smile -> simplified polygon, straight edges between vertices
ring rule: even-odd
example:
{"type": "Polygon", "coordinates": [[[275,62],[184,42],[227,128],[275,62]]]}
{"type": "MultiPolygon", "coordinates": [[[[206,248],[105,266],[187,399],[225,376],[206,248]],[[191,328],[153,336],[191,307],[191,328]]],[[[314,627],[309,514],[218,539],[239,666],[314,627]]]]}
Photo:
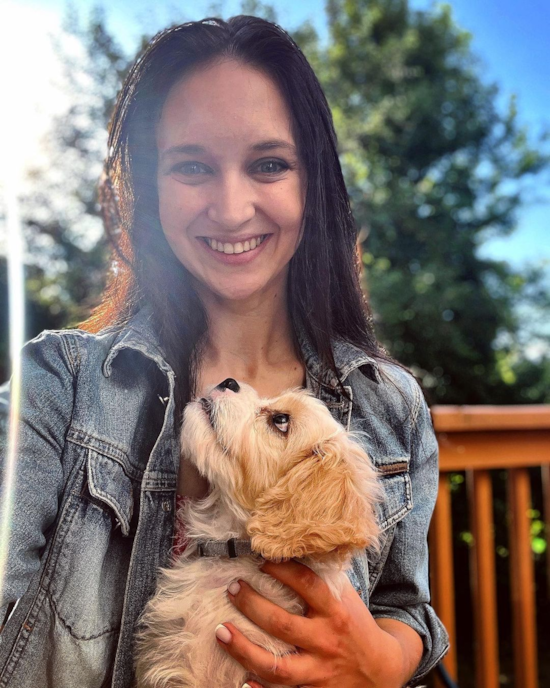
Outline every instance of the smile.
{"type": "Polygon", "coordinates": [[[224,254],[237,254],[255,250],[265,239],[269,235],[265,234],[243,242],[238,242],[234,244],[227,242],[222,243],[222,242],[206,237],[201,237],[212,249],[224,254]]]}

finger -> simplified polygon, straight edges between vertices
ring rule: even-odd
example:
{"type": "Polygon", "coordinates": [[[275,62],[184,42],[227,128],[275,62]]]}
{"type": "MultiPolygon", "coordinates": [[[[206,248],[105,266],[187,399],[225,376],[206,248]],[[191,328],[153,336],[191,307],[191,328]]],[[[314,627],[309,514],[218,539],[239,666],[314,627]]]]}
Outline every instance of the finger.
{"type": "Polygon", "coordinates": [[[316,626],[313,620],[290,613],[260,594],[244,581],[233,582],[228,589],[228,596],[233,603],[244,615],[269,634],[289,644],[307,650],[318,649],[316,626]]]}
{"type": "Polygon", "coordinates": [[[289,654],[278,657],[247,639],[233,624],[227,622],[216,627],[216,635],[217,643],[248,671],[262,679],[279,685],[294,686],[310,682],[314,671],[314,663],[309,654],[289,654]]]}
{"type": "Polygon", "coordinates": [[[334,613],[338,603],[332,594],[327,584],[313,571],[305,565],[294,560],[277,563],[266,560],[260,569],[275,578],[295,591],[307,604],[310,609],[323,616],[329,616],[334,613]]]}

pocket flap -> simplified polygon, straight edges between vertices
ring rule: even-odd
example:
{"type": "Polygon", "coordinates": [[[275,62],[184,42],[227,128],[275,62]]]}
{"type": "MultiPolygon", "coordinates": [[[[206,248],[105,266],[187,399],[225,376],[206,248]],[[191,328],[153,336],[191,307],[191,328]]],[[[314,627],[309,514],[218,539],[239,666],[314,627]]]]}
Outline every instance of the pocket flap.
{"type": "Polygon", "coordinates": [[[127,536],[130,531],[130,523],[132,518],[134,502],[132,480],[125,472],[123,466],[115,460],[99,453],[89,448],[88,461],[88,488],[91,495],[95,498],[100,500],[111,508],[120,524],[123,535],[127,536]]]}
{"type": "Polygon", "coordinates": [[[409,471],[409,457],[404,457],[380,460],[376,465],[385,494],[383,502],[377,504],[378,517],[381,530],[383,531],[390,527],[400,520],[413,508],[412,489],[409,471]]]}

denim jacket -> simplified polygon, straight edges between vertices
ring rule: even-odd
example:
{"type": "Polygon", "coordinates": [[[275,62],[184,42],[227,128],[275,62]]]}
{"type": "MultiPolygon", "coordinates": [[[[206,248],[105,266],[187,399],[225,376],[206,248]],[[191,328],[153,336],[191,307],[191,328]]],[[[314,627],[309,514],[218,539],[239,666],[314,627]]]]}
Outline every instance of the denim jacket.
{"type": "MultiPolygon", "coordinates": [[[[19,443],[7,565],[0,622],[18,600],[0,635],[0,688],[69,688],[130,687],[133,681],[133,637],[137,619],[155,589],[157,569],[170,564],[180,446],[174,427],[174,372],[168,364],[150,322],[151,311],[146,305],[119,331],[111,327],[94,335],[81,330],[45,331],[23,346],[19,443]]],[[[348,576],[374,616],[400,620],[415,629],[423,639],[424,654],[411,685],[416,684],[441,658],[448,648],[447,633],[429,603],[427,531],[435,501],[438,481],[438,450],[428,410],[415,379],[397,366],[376,361],[356,347],[339,339],[332,343],[336,363],[351,401],[340,395],[334,375],[325,372],[303,332],[297,333],[306,365],[307,386],[326,403],[333,416],[351,430],[360,430],[368,453],[379,470],[387,496],[378,511],[383,534],[380,553],[368,551],[356,557],[348,576]]],[[[0,464],[5,464],[10,390],[8,382],[0,387],[0,464]]]]}

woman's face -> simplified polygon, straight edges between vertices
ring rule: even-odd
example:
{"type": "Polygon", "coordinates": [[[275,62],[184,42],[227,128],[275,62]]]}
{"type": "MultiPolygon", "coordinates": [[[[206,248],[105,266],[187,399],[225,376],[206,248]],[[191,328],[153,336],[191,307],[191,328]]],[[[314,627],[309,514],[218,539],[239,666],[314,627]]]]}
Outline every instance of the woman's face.
{"type": "Polygon", "coordinates": [[[280,92],[271,79],[252,67],[231,60],[193,72],[174,85],[166,100],[157,129],[159,214],[165,236],[174,253],[196,280],[199,293],[210,292],[224,299],[244,299],[256,295],[260,296],[284,285],[290,260],[299,242],[305,199],[305,177],[296,151],[288,109],[280,92]]]}

